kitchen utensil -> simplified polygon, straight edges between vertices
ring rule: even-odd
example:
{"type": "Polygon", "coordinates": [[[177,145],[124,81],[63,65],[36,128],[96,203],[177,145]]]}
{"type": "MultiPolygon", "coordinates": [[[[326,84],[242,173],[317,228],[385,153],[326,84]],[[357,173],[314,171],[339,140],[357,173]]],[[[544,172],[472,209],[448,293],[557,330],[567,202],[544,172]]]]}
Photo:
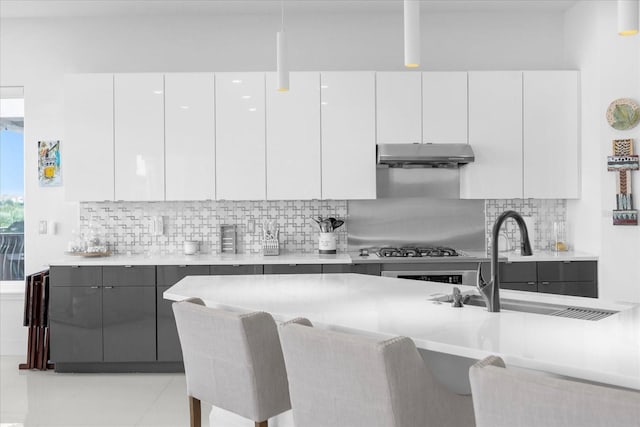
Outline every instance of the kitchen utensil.
{"type": "Polygon", "coordinates": [[[237,236],[236,225],[230,225],[224,224],[220,226],[220,234],[221,238],[220,247],[221,253],[226,254],[224,253],[235,254],[237,251],[237,236]]]}
{"type": "Polygon", "coordinates": [[[319,236],[319,254],[336,254],[337,241],[335,233],[331,232],[322,232],[319,236]]]}
{"type": "Polygon", "coordinates": [[[183,242],[183,253],[186,255],[192,255],[196,254],[198,250],[198,246],[199,242],[197,241],[188,240],[183,242]]]}
{"type": "Polygon", "coordinates": [[[264,220],[263,223],[263,236],[262,243],[263,255],[268,256],[275,256],[279,255],[279,233],[278,226],[275,220],[264,220]]]}
{"type": "Polygon", "coordinates": [[[332,225],[333,230],[335,230],[344,224],[344,221],[342,220],[335,220],[332,225]]]}

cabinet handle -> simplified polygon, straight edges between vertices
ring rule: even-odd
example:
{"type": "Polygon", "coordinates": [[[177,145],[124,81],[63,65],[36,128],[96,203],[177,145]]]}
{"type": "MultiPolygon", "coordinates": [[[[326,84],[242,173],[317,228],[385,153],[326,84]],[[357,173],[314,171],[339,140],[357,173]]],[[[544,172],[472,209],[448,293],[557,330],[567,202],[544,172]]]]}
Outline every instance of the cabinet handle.
{"type": "Polygon", "coordinates": [[[124,268],[131,268],[134,266],[130,265],[124,265],[124,268]]]}
{"type": "Polygon", "coordinates": [[[535,282],[527,282],[528,285],[534,285],[537,283],[535,282]]]}
{"type": "Polygon", "coordinates": [[[547,281],[544,281],[540,283],[543,285],[548,285],[551,283],[547,281]]]}
{"type": "Polygon", "coordinates": [[[113,289],[113,286],[104,286],[105,289],[113,289]]]}
{"type": "Polygon", "coordinates": [[[75,269],[79,268],[79,265],[72,265],[69,267],[75,269]]]}
{"type": "Polygon", "coordinates": [[[91,289],[98,289],[101,287],[99,286],[90,286],[91,289]]]}
{"type": "Polygon", "coordinates": [[[288,264],[288,266],[294,267],[298,265],[296,264],[288,264]]]}
{"type": "Polygon", "coordinates": [[[240,267],[240,265],[238,264],[233,264],[232,267],[240,267]]]}
{"type": "Polygon", "coordinates": [[[564,260],[563,262],[564,264],[568,264],[572,262],[573,261],[568,260],[564,260]]]}
{"type": "Polygon", "coordinates": [[[178,268],[185,268],[188,266],[184,265],[179,265],[178,268]]]}

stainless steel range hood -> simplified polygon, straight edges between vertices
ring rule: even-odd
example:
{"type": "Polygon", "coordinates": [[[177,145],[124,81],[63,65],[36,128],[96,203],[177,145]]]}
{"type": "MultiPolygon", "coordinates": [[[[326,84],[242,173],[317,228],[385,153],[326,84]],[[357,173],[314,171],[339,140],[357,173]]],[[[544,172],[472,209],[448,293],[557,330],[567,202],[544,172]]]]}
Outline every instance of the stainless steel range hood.
{"type": "Polygon", "coordinates": [[[406,168],[421,167],[444,168],[456,168],[460,166],[474,161],[474,153],[469,144],[455,143],[450,144],[444,143],[427,143],[423,144],[417,143],[402,143],[400,144],[377,144],[377,163],[380,165],[387,165],[390,167],[401,167],[406,168]]]}

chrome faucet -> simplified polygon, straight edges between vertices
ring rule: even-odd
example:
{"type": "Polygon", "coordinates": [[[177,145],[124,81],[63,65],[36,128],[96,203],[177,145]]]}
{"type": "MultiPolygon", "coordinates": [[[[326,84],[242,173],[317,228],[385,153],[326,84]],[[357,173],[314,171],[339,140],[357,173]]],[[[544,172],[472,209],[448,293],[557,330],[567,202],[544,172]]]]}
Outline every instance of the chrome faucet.
{"type": "Polygon", "coordinates": [[[521,237],[521,253],[524,257],[532,255],[532,251],[525,222],[521,215],[514,211],[510,210],[502,213],[497,219],[493,226],[491,240],[491,281],[487,283],[483,278],[481,264],[478,265],[477,280],[477,287],[484,301],[489,312],[500,312],[500,303],[499,290],[500,284],[498,258],[498,240],[500,228],[505,220],[512,217],[516,222],[519,228],[521,237]]]}

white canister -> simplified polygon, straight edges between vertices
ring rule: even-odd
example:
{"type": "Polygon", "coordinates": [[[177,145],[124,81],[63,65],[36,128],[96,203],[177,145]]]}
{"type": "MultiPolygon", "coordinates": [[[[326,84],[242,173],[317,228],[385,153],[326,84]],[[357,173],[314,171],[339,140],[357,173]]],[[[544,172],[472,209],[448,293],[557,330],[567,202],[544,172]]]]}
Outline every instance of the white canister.
{"type": "Polygon", "coordinates": [[[335,232],[327,232],[325,233],[319,233],[319,254],[336,254],[337,240],[335,232]]]}
{"type": "Polygon", "coordinates": [[[198,249],[198,241],[184,241],[183,248],[183,253],[186,255],[192,255],[197,253],[198,249]]]}

